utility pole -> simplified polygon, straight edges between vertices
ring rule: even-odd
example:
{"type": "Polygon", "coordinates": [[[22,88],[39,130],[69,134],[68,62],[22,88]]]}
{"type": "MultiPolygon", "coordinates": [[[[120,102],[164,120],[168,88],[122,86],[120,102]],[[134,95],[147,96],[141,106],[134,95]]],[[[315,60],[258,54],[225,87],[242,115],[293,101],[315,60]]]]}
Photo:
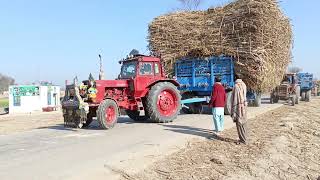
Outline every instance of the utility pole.
{"type": "Polygon", "coordinates": [[[99,80],[104,80],[104,74],[102,60],[101,54],[99,54],[100,67],[99,76],[99,80]]]}

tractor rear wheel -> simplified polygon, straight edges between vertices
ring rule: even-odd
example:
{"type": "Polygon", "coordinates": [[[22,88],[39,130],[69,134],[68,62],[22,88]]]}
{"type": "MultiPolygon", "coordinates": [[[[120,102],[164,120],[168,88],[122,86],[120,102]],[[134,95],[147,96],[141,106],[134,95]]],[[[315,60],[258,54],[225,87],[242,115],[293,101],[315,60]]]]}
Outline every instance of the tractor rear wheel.
{"type": "Polygon", "coordinates": [[[224,109],[224,114],[226,115],[230,115],[231,113],[232,104],[231,103],[232,99],[231,101],[232,95],[232,91],[231,91],[227,93],[226,96],[226,101],[224,109]]]}
{"type": "Polygon", "coordinates": [[[113,100],[109,99],[105,99],[99,106],[97,112],[97,118],[100,125],[103,129],[108,129],[114,127],[114,126],[117,122],[117,120],[119,116],[119,109],[117,103],[113,100]]]}
{"type": "Polygon", "coordinates": [[[140,112],[136,110],[125,110],[126,113],[132,120],[137,121],[139,122],[148,120],[149,118],[150,117],[146,115],[144,116],[140,116],[140,112]]]}
{"type": "Polygon", "coordinates": [[[162,123],[172,122],[177,116],[181,108],[181,96],[176,86],[169,82],[160,82],[151,87],[147,97],[146,106],[147,111],[151,121],[153,122],[162,123]]]}

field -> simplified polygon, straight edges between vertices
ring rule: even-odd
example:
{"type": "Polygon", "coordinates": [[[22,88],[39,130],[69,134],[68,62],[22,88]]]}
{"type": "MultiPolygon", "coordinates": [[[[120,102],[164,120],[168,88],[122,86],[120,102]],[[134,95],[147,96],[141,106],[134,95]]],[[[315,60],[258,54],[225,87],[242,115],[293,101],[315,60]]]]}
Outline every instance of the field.
{"type": "Polygon", "coordinates": [[[237,146],[230,137],[235,137],[236,133],[235,127],[225,131],[221,137],[213,137],[205,141],[190,142],[186,148],[156,163],[138,175],[135,179],[142,179],[155,180],[164,179],[169,180],[199,179],[203,180],[220,179],[310,179],[320,179],[320,175],[319,171],[320,167],[320,135],[319,131],[320,125],[320,112],[318,108],[320,104],[320,99],[318,98],[309,103],[300,102],[301,104],[294,106],[284,106],[268,113],[263,116],[258,117],[249,121],[249,142],[248,146],[243,145],[237,146]]]}
{"type": "Polygon", "coordinates": [[[9,106],[9,99],[7,98],[0,98],[0,108],[7,107],[9,106]]]}

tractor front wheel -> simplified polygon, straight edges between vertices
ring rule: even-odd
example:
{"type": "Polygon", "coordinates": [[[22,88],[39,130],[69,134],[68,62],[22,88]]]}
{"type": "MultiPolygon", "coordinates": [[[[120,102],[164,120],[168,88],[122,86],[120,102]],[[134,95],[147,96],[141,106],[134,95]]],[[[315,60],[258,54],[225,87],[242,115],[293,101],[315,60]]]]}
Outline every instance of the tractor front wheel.
{"type": "Polygon", "coordinates": [[[113,100],[109,99],[105,99],[99,106],[97,112],[97,118],[100,125],[103,129],[108,129],[114,127],[114,126],[117,122],[117,120],[119,116],[119,109],[117,103],[113,100]]]}
{"type": "Polygon", "coordinates": [[[151,87],[147,97],[146,106],[147,111],[151,121],[153,122],[162,123],[172,122],[177,116],[181,108],[181,96],[176,86],[169,82],[160,82],[151,87]]]}

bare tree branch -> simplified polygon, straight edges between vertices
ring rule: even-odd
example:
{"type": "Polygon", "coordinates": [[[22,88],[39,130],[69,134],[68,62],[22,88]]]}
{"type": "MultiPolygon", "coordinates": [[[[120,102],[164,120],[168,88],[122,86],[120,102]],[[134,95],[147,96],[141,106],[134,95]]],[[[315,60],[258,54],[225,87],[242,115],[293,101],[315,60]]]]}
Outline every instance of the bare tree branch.
{"type": "Polygon", "coordinates": [[[302,71],[302,68],[294,66],[290,67],[288,69],[289,74],[290,73],[298,73],[302,71]]]}
{"type": "Polygon", "coordinates": [[[202,2],[204,0],[178,0],[182,5],[184,7],[181,7],[185,10],[191,11],[192,10],[196,10],[202,2]]]}
{"type": "Polygon", "coordinates": [[[0,93],[4,91],[7,91],[9,86],[9,85],[13,85],[15,82],[16,81],[12,78],[5,75],[0,74],[0,93]]]}

